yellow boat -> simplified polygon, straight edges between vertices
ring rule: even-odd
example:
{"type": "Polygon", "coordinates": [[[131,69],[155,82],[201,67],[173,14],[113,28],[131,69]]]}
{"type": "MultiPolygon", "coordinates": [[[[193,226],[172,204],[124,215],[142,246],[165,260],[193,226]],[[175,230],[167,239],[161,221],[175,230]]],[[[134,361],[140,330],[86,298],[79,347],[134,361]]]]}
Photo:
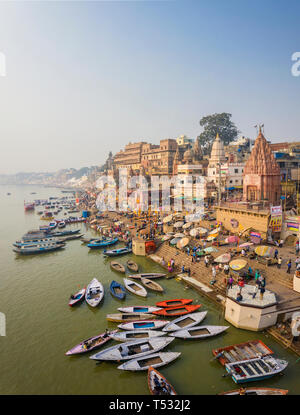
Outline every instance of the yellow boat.
{"type": "Polygon", "coordinates": [[[41,220],[45,220],[49,221],[54,219],[54,217],[53,216],[47,217],[42,217],[44,216],[40,217],[41,220]]]}

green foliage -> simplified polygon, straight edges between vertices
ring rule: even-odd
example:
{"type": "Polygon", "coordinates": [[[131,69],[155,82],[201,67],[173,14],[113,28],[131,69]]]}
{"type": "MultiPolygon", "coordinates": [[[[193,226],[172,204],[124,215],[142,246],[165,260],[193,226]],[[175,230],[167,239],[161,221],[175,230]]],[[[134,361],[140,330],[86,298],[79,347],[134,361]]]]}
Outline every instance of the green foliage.
{"type": "Polygon", "coordinates": [[[232,114],[226,113],[217,113],[203,117],[200,121],[200,126],[204,128],[203,132],[199,136],[200,143],[206,153],[210,152],[211,146],[216,137],[217,133],[219,133],[220,138],[226,146],[232,141],[236,139],[239,132],[235,124],[231,120],[232,114]]]}

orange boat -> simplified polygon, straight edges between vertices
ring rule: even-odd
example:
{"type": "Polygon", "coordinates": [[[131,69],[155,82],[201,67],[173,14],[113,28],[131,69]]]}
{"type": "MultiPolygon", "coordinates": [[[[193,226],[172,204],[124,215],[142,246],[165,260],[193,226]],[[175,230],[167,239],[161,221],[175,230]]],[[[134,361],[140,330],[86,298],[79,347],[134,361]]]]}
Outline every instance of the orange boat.
{"type": "Polygon", "coordinates": [[[182,306],[164,308],[164,309],[157,311],[156,311],[151,314],[154,314],[162,316],[181,316],[186,314],[191,313],[197,310],[202,306],[200,305],[180,305],[182,306]]]}
{"type": "Polygon", "coordinates": [[[191,299],[170,299],[172,300],[167,300],[159,302],[156,303],[156,306],[159,307],[170,307],[181,306],[189,304],[193,302],[193,300],[191,299]]]}

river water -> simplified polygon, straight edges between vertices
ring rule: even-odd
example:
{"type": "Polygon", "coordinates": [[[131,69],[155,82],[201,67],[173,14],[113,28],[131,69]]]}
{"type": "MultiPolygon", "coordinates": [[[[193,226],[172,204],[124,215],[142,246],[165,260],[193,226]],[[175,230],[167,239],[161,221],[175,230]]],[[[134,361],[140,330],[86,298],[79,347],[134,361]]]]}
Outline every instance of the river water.
{"type": "MultiPolygon", "coordinates": [[[[65,352],[84,339],[102,332],[107,328],[115,328],[117,323],[108,323],[105,318],[107,313],[114,313],[121,304],[109,294],[109,284],[114,279],[122,283],[122,276],[109,268],[109,260],[104,259],[100,249],[92,252],[78,240],[68,241],[64,250],[41,255],[21,257],[12,251],[12,243],[23,235],[27,230],[35,228],[44,223],[35,212],[24,213],[23,202],[53,196],[64,196],[59,189],[36,186],[0,186],[0,312],[6,315],[6,336],[0,337],[0,394],[148,394],[146,372],[125,372],[117,369],[118,364],[109,362],[96,365],[87,355],[67,357],[65,352]],[[72,310],[68,305],[69,295],[90,282],[95,276],[103,283],[105,290],[104,302],[97,308],[92,310],[85,302],[72,310]]],[[[262,339],[279,357],[289,360],[289,365],[284,374],[255,384],[259,386],[286,388],[293,394],[300,394],[299,364],[297,356],[285,349],[266,334],[239,330],[231,326],[225,334],[205,340],[183,341],[176,338],[167,349],[182,352],[181,356],[172,363],[159,369],[173,385],[179,394],[213,394],[236,388],[236,384],[228,377],[222,377],[226,370],[216,361],[212,361],[212,349],[253,339],[262,339]]],[[[159,280],[165,290],[164,294],[149,293],[146,300],[128,293],[124,305],[152,304],[163,299],[180,297],[193,298],[195,303],[202,304],[201,310],[209,310],[204,324],[228,325],[219,308],[191,289],[185,290],[183,284],[174,280],[159,280]]],[[[161,267],[146,258],[132,256],[144,272],[161,271],[161,267]]],[[[94,231],[87,230],[85,224],[68,225],[73,229],[80,227],[83,233],[92,236],[94,231]]],[[[125,263],[129,256],[119,258],[120,262],[125,263]]],[[[111,341],[107,347],[117,343],[111,341]]]]}

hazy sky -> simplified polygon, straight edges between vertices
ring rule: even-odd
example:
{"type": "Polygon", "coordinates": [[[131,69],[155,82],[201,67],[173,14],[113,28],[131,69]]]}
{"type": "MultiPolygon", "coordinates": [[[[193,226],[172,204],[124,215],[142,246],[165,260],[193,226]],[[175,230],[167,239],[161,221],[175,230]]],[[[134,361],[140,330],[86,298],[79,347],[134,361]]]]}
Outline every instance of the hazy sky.
{"type": "Polygon", "coordinates": [[[141,1],[47,2],[43,1],[0,2],[0,51],[6,56],[6,77],[0,76],[0,173],[14,173],[18,171],[53,171],[60,168],[103,164],[110,149],[114,153],[130,141],[147,140],[157,144],[162,138],[175,138],[182,133],[194,138],[201,132],[199,121],[202,116],[217,112],[229,112],[244,135],[255,137],[255,123],[264,122],[266,137],[274,141],[300,139],[300,77],[291,76],[292,54],[300,49],[300,2],[275,0],[214,0],[141,1]]]}

